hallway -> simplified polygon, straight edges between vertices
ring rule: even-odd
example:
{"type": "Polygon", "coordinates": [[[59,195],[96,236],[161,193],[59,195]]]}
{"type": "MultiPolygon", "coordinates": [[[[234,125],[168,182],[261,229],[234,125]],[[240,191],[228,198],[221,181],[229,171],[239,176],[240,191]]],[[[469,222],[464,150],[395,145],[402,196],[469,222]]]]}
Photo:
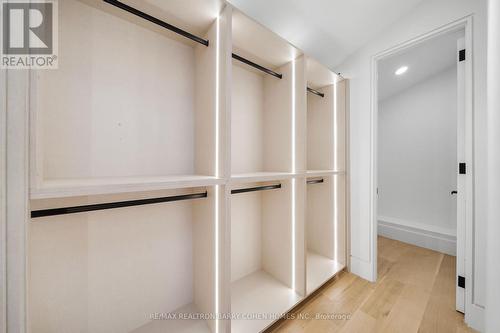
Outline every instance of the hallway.
{"type": "Polygon", "coordinates": [[[351,319],[323,320],[311,320],[314,318],[287,320],[271,332],[307,332],[311,333],[328,332],[402,332],[406,333],[415,332],[475,332],[464,324],[463,315],[455,311],[455,257],[450,256],[383,237],[378,237],[378,282],[373,284],[344,271],[333,283],[326,287],[311,301],[299,309],[298,315],[307,313],[312,315],[333,313],[351,315],[351,319]]]}

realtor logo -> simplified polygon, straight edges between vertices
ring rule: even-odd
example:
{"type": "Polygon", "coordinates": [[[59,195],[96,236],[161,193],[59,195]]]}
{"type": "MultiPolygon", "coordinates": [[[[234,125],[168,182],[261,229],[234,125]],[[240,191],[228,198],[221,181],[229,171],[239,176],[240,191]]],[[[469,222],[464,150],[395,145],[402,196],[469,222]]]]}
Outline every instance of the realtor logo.
{"type": "Polygon", "coordinates": [[[1,68],[13,68],[24,69],[28,68],[39,69],[57,69],[57,2],[53,0],[23,1],[2,0],[2,49],[1,68]]]}

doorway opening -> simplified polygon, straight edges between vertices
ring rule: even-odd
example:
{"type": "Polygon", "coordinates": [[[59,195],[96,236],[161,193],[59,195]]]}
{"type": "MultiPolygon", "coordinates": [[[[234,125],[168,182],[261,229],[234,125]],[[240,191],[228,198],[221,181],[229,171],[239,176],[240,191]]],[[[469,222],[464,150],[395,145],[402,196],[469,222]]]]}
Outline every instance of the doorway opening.
{"type": "MultiPolygon", "coordinates": [[[[402,265],[408,260],[421,266],[421,273],[439,271],[442,262],[453,263],[450,267],[455,273],[447,276],[454,293],[449,293],[457,311],[466,313],[466,276],[467,231],[472,222],[472,109],[469,105],[469,88],[471,71],[467,22],[463,22],[409,42],[374,57],[373,126],[372,186],[373,192],[372,214],[374,226],[373,252],[379,279],[401,271],[403,267],[393,267],[391,274],[391,264],[402,265]],[[441,254],[432,261],[425,251],[441,254]],[[395,255],[407,255],[409,260],[395,259],[395,255]],[[420,257],[416,248],[423,250],[420,257]]],[[[430,280],[423,275],[421,280],[430,280]]]]}

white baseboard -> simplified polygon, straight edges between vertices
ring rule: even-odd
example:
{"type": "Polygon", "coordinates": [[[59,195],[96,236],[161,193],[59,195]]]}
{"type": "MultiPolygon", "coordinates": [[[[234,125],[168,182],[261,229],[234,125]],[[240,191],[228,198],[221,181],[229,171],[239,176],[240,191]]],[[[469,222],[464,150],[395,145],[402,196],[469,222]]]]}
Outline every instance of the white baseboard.
{"type": "Polygon", "coordinates": [[[376,278],[373,275],[373,263],[369,262],[353,256],[351,256],[350,259],[350,272],[362,278],[371,282],[375,282],[376,278]]]}
{"type": "Polygon", "coordinates": [[[467,305],[466,303],[466,306],[465,321],[468,326],[474,329],[479,332],[484,332],[484,308],[475,304],[467,305]]]}
{"type": "Polygon", "coordinates": [[[435,228],[427,228],[420,224],[413,224],[406,221],[400,221],[396,219],[384,217],[378,217],[378,235],[415,245],[421,247],[426,248],[454,256],[456,256],[456,236],[451,234],[451,232],[438,230],[435,228]]]}

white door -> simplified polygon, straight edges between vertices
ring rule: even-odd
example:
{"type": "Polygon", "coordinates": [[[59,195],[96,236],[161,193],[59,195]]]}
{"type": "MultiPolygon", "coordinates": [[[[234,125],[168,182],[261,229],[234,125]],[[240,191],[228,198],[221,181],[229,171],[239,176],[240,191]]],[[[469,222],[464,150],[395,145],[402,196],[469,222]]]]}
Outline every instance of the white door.
{"type": "Polygon", "coordinates": [[[452,195],[456,195],[457,205],[457,233],[456,282],[456,310],[464,313],[465,295],[465,251],[466,229],[466,201],[467,197],[466,188],[466,177],[467,169],[471,166],[465,165],[466,157],[466,125],[465,102],[465,64],[468,60],[465,56],[465,38],[460,38],[457,43],[457,130],[457,191],[452,195]]]}

